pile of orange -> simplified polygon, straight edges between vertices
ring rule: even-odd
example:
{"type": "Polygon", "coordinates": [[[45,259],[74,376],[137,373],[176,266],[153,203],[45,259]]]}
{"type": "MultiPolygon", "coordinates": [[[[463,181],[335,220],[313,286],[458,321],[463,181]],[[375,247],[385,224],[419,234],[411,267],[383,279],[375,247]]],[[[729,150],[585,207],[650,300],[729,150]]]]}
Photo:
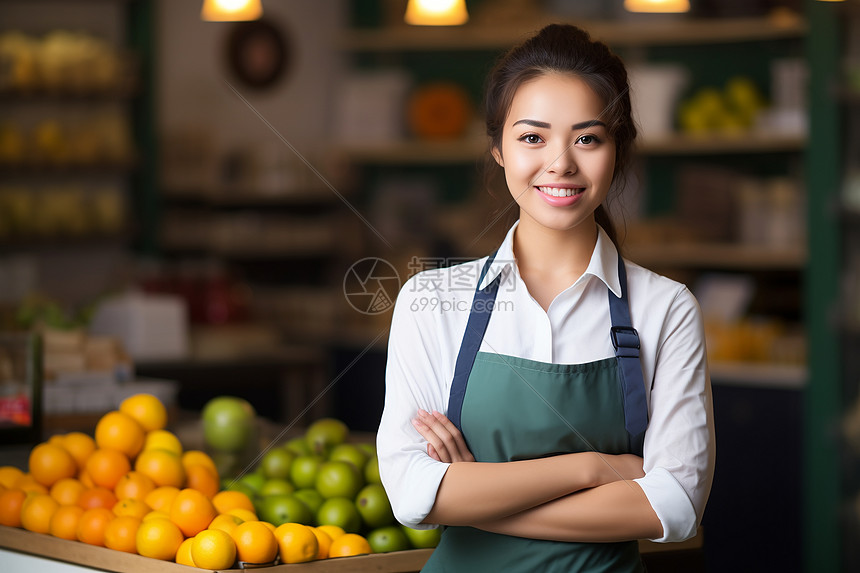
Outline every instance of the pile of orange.
{"type": "Polygon", "coordinates": [[[252,500],[242,491],[221,490],[217,466],[207,454],[198,450],[184,451],[179,439],[166,428],[167,410],[155,396],[140,393],[124,400],[115,411],[108,412],[97,422],[93,437],[78,431],[55,436],[31,449],[27,471],[10,466],[0,466],[0,525],[20,528],[39,533],[206,569],[226,569],[242,563],[257,564],[292,563],[372,552],[364,538],[331,526],[312,527],[291,522],[277,527],[258,520],[252,500]]]}

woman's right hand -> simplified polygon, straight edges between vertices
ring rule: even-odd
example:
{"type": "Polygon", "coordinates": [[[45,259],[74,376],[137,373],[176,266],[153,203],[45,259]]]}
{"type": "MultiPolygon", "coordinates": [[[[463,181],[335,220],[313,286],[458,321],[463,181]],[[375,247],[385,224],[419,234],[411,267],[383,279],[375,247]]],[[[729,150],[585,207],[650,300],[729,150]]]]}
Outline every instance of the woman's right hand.
{"type": "Polygon", "coordinates": [[[431,413],[419,409],[417,415],[412,421],[415,428],[428,442],[428,455],[435,460],[447,463],[460,462],[471,462],[475,461],[462,435],[455,425],[444,415],[435,411],[431,413]]]}
{"type": "Polygon", "coordinates": [[[622,480],[631,480],[644,477],[645,473],[643,469],[643,458],[632,454],[619,454],[615,455],[596,452],[592,452],[596,456],[595,465],[597,472],[596,478],[597,482],[595,486],[622,480]]]}

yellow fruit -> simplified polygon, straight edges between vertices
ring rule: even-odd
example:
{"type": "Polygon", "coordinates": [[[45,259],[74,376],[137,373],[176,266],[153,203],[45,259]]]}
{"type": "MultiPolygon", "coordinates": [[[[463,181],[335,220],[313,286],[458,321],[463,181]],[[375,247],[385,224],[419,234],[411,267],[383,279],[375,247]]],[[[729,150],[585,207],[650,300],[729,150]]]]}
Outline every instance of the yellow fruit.
{"type": "Polygon", "coordinates": [[[202,465],[206,467],[217,477],[219,473],[213,460],[209,455],[202,451],[198,450],[190,450],[183,453],[181,457],[181,463],[185,469],[192,465],[202,465]]]}
{"type": "Polygon", "coordinates": [[[12,489],[15,483],[24,473],[22,470],[16,467],[7,465],[0,467],[0,484],[7,489],[12,489]]]}
{"type": "Polygon", "coordinates": [[[162,486],[155,489],[144,497],[144,502],[154,510],[160,511],[169,514],[171,505],[179,493],[179,488],[172,486],[162,486]]]}
{"type": "Polygon", "coordinates": [[[343,557],[373,553],[369,543],[363,536],[352,533],[348,533],[333,540],[329,550],[329,557],[343,557]]]}
{"type": "Polygon", "coordinates": [[[183,448],[178,438],[169,430],[157,430],[149,431],[146,435],[144,443],[143,450],[160,449],[169,451],[180,457],[183,455],[183,448]]]}
{"type": "Polygon", "coordinates": [[[95,441],[98,448],[115,450],[123,453],[129,458],[134,459],[141,451],[143,447],[145,436],[144,430],[135,419],[119,411],[112,411],[104,415],[96,425],[95,434],[95,441]]]}
{"type": "Polygon", "coordinates": [[[145,475],[135,471],[130,471],[121,478],[115,486],[114,493],[119,500],[130,499],[144,500],[146,496],[156,488],[155,484],[152,479],[145,475]]]}
{"type": "Polygon", "coordinates": [[[167,410],[161,401],[153,395],[141,393],[129,397],[122,401],[120,405],[119,410],[134,419],[147,431],[159,430],[164,428],[167,423],[167,410]]]}
{"type": "Polygon", "coordinates": [[[140,453],[135,462],[134,469],[150,478],[159,487],[164,486],[185,487],[185,473],[179,456],[166,450],[156,449],[150,449],[140,453]]]}
{"type": "Polygon", "coordinates": [[[233,508],[224,513],[238,517],[244,521],[255,521],[259,520],[258,516],[252,511],[247,510],[242,508],[233,508]]]}
{"type": "Polygon", "coordinates": [[[42,493],[36,493],[27,496],[23,503],[21,510],[21,524],[24,529],[37,533],[42,533],[46,534],[50,532],[50,524],[52,516],[59,506],[55,499],[48,494],[42,493]]]}
{"type": "Polygon", "coordinates": [[[223,531],[216,529],[200,531],[193,539],[191,546],[191,557],[197,568],[214,570],[231,568],[236,558],[236,546],[231,536],[223,531]]]}
{"type": "Polygon", "coordinates": [[[65,478],[58,481],[52,485],[49,494],[61,505],[77,505],[80,495],[86,488],[80,481],[74,478],[65,478]]]}
{"type": "Polygon", "coordinates": [[[128,498],[116,502],[111,511],[117,516],[132,516],[141,519],[153,510],[144,502],[140,500],[128,498]]]}
{"type": "Polygon", "coordinates": [[[88,435],[82,432],[71,432],[62,436],[62,445],[70,454],[75,460],[79,471],[84,468],[88,457],[95,451],[96,447],[94,439],[88,435]]]}
{"type": "Polygon", "coordinates": [[[319,548],[318,549],[317,559],[326,559],[329,555],[329,550],[333,539],[325,531],[313,526],[312,531],[317,538],[319,548]]]}
{"type": "Polygon", "coordinates": [[[301,563],[315,560],[319,549],[317,539],[310,527],[296,523],[284,523],[277,527],[274,534],[279,547],[280,558],[282,563],[301,563]]]}
{"type": "Polygon", "coordinates": [[[226,513],[233,509],[243,509],[252,512],[256,512],[252,501],[245,493],[238,491],[224,490],[217,493],[212,499],[214,505],[219,513],[226,513]]]}
{"type": "Polygon", "coordinates": [[[346,534],[346,531],[342,528],[338,526],[334,525],[320,525],[315,528],[326,533],[333,540],[341,536],[346,534]]]}
{"type": "Polygon", "coordinates": [[[167,519],[156,518],[142,521],[136,535],[136,542],[138,553],[143,556],[168,561],[174,561],[177,552],[184,539],[183,535],[179,527],[167,519]]]}
{"type": "Polygon", "coordinates": [[[249,521],[242,523],[232,530],[231,535],[236,545],[238,559],[242,562],[254,564],[272,563],[278,555],[279,547],[273,531],[264,522],[256,521],[249,521]]]}
{"type": "Polygon", "coordinates": [[[187,538],[182,542],[177,551],[175,561],[178,564],[184,565],[192,567],[196,567],[191,554],[191,547],[193,542],[193,538],[187,538]]]}
{"type": "Polygon", "coordinates": [[[187,487],[179,492],[171,505],[170,512],[170,518],[180,529],[186,537],[191,537],[206,529],[217,515],[214,505],[205,495],[198,491],[187,487]]]}
{"type": "Polygon", "coordinates": [[[77,529],[79,520],[85,510],[77,505],[60,505],[53,514],[50,521],[49,532],[53,536],[68,540],[77,541],[77,529]]]}
{"type": "Polygon", "coordinates": [[[29,472],[35,480],[45,486],[50,487],[59,480],[74,477],[77,472],[77,465],[73,457],[61,446],[45,442],[38,445],[31,450],[29,458],[29,472]]]}
{"type": "Polygon", "coordinates": [[[228,514],[220,514],[215,517],[209,525],[207,529],[219,529],[231,535],[236,528],[236,527],[245,522],[238,517],[228,514]]]}
{"type": "Polygon", "coordinates": [[[153,519],[164,519],[169,520],[169,514],[162,511],[154,510],[148,513],[143,517],[143,521],[147,521],[153,519]]]}
{"type": "Polygon", "coordinates": [[[88,457],[85,468],[87,474],[95,485],[111,490],[113,490],[119,482],[121,478],[131,470],[131,464],[127,455],[115,449],[98,448],[88,457]]]}
{"type": "Polygon", "coordinates": [[[202,465],[189,465],[186,470],[186,486],[201,492],[207,497],[211,499],[219,492],[219,483],[217,475],[212,473],[208,468],[202,465]]]}

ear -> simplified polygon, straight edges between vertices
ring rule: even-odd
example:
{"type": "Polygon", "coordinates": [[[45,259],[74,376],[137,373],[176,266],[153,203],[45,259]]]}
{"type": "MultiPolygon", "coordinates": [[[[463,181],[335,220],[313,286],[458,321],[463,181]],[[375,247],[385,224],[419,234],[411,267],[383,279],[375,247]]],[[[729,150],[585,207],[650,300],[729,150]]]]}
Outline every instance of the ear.
{"type": "Polygon", "coordinates": [[[504,163],[501,152],[500,148],[496,147],[492,147],[491,153],[494,159],[500,167],[504,168],[504,163]]]}

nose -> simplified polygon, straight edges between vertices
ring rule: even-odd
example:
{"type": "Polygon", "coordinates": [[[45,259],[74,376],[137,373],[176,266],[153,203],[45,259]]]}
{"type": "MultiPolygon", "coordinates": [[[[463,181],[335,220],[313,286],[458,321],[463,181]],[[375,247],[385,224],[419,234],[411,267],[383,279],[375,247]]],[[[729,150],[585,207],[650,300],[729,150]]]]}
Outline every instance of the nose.
{"type": "Polygon", "coordinates": [[[548,172],[560,175],[569,175],[577,172],[577,166],[574,155],[573,145],[566,145],[563,147],[556,148],[551,151],[550,162],[548,172]]]}

